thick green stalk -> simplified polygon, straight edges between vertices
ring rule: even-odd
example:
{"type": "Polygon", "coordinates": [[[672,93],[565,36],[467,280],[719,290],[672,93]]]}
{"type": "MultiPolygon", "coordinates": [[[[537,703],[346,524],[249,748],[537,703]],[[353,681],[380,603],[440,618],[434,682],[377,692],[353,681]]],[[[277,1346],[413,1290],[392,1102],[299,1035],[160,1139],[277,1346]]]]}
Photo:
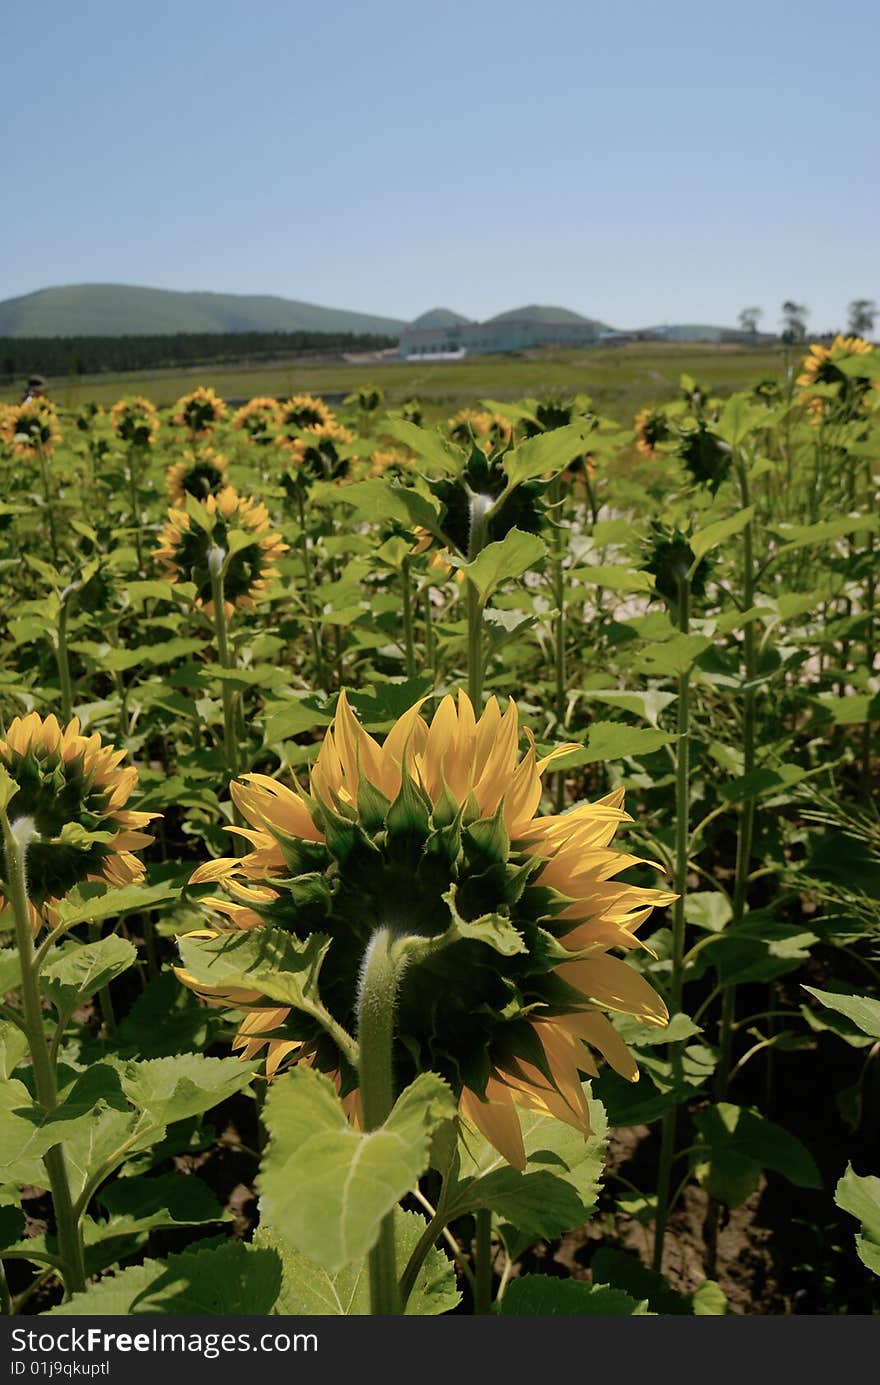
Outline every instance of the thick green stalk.
{"type": "Polygon", "coordinates": [[[59,555],[59,548],[52,495],[51,478],[49,473],[48,460],[42,447],[38,445],[38,452],[41,476],[50,542],[53,558],[53,563],[57,566],[59,555]]]}
{"type": "Polygon", "coordinates": [[[492,1214],[490,1209],[480,1209],[475,1215],[475,1268],[474,1311],[475,1315],[487,1315],[491,1312],[492,1298],[492,1214]]]}
{"type": "MultiPolygon", "coordinates": [[[[755,814],[755,799],[749,796],[741,806],[732,905],[731,931],[742,926],[746,911],[755,814]]],[[[749,621],[744,630],[744,661],[745,683],[743,710],[743,776],[749,776],[755,768],[756,735],[756,699],[757,653],[753,622],[749,621]]],[[[736,999],[735,986],[731,985],[724,991],[719,1038],[719,1062],[716,1074],[716,1100],[726,1100],[730,1070],[732,1039],[736,999]]],[[[753,527],[750,522],[743,531],[743,607],[748,612],[754,605],[753,527]]],[[[742,506],[746,509],[750,505],[748,481],[744,460],[737,458],[742,506]]]]}
{"type": "MultiPolygon", "coordinates": [[[[478,590],[468,577],[466,581],[468,637],[467,658],[468,692],[476,715],[479,716],[482,708],[482,695],[484,671],[482,633],[483,604],[478,590]]],[[[474,561],[486,545],[488,526],[487,522],[493,503],[490,496],[470,493],[469,498],[469,535],[467,559],[469,563],[474,561]]]]}
{"type": "Polygon", "coordinates": [[[139,574],[143,574],[144,566],[141,513],[138,492],[138,479],[135,468],[135,459],[142,463],[142,450],[136,443],[129,444],[127,463],[127,473],[129,485],[129,495],[139,574]]]}
{"type": "Polygon", "coordinates": [[[482,608],[478,591],[471,581],[466,580],[467,596],[468,645],[467,656],[468,693],[476,715],[480,715],[482,704],[483,670],[482,641],[482,608]]]}
{"type": "Polygon", "coordinates": [[[311,633],[317,680],[322,690],[327,691],[327,687],[321,637],[314,594],[306,520],[304,488],[298,484],[296,490],[300,531],[300,550],[304,575],[304,587],[308,617],[311,633]]]}
{"type": "Polygon", "coordinates": [[[413,678],[416,674],[416,665],[412,606],[413,600],[412,581],[409,558],[404,556],[401,567],[401,576],[403,600],[403,619],[405,654],[405,666],[407,678],[413,678]]]}
{"type": "MultiPolygon", "coordinates": [[[[565,546],[564,537],[557,515],[553,535],[553,552],[551,565],[554,602],[557,610],[554,633],[555,710],[557,735],[564,740],[564,735],[567,707],[566,688],[566,623],[564,562],[565,546]]],[[[557,812],[563,811],[565,796],[565,771],[558,771],[555,780],[555,804],[557,812]]],[[[557,508],[561,503],[561,483],[558,477],[554,479],[551,491],[551,500],[557,508]]]]}
{"type": "MultiPolygon", "coordinates": [[[[4,815],[3,828],[8,895],[14,919],[21,974],[22,1012],[33,1069],[37,1101],[49,1114],[55,1110],[58,1103],[55,1071],[45,1033],[33,943],[33,936],[27,887],[26,860],[27,847],[35,832],[34,823],[28,819],[21,819],[11,827],[4,815]]],[[[63,1279],[68,1295],[85,1289],[84,1253],[79,1219],[74,1211],[63,1147],[59,1143],[43,1156],[53,1201],[60,1257],[63,1263],[63,1279]]]]}
{"type": "MultiPolygon", "coordinates": [[[[223,670],[234,668],[229,645],[227,619],[225,610],[224,569],[226,555],[222,549],[214,547],[209,555],[209,568],[211,580],[213,613],[217,645],[218,660],[223,670]]],[[[222,679],[222,695],[224,726],[224,752],[229,779],[235,779],[239,772],[239,761],[235,711],[235,697],[228,679],[222,679]]]]}
{"type": "MultiPolygon", "coordinates": [[[[377,1130],[387,1119],[394,1103],[393,1048],[395,1010],[401,965],[395,953],[392,935],[389,929],[382,928],[373,933],[364,958],[358,1004],[359,1082],[365,1130],[377,1130]]],[[[369,1253],[370,1302],[372,1315],[393,1315],[401,1313],[402,1307],[397,1275],[394,1226],[394,1210],[383,1219],[378,1242],[369,1253]]]]}
{"type": "MultiPolygon", "coordinates": [[[[674,904],[671,956],[670,1015],[681,1013],[683,998],[685,942],[685,900],[689,854],[689,700],[690,667],[679,673],[678,685],[675,812],[675,867],[674,888],[678,896],[674,904]]],[[[670,1207],[671,1174],[674,1160],[678,1107],[677,1103],[663,1115],[657,1191],[657,1208],[653,1254],[653,1268],[659,1272],[662,1265],[664,1238],[670,1207]]],[[[678,624],[681,634],[687,634],[689,629],[690,584],[686,574],[680,574],[678,582],[678,624]]],[[[680,1044],[670,1044],[668,1050],[673,1082],[677,1084],[681,1057],[680,1044]]]]}
{"type": "MultiPolygon", "coordinates": [[[[730,931],[742,926],[746,911],[756,804],[751,795],[743,801],[740,810],[730,931]]],[[[755,765],[756,735],[755,680],[757,672],[757,653],[753,624],[750,620],[744,630],[744,661],[745,683],[743,707],[743,775],[751,774],[755,765]]],[[[726,1101],[731,1070],[732,1045],[736,1015],[736,986],[730,983],[723,991],[719,1033],[719,1059],[715,1075],[715,1098],[717,1102],[726,1101]]],[[[750,522],[743,531],[743,610],[750,611],[754,604],[755,576],[753,554],[753,527],[750,522]]],[[[715,1272],[720,1207],[717,1199],[711,1198],[708,1205],[704,1232],[707,1272],[712,1276],[715,1272]]],[[[743,508],[749,507],[749,488],[745,462],[737,454],[736,461],[743,508]]]]}
{"type": "Polygon", "coordinates": [[[73,688],[70,670],[67,642],[67,626],[72,593],[70,589],[61,596],[57,630],[56,660],[58,668],[61,693],[61,716],[62,726],[67,726],[73,716],[73,688]]]}

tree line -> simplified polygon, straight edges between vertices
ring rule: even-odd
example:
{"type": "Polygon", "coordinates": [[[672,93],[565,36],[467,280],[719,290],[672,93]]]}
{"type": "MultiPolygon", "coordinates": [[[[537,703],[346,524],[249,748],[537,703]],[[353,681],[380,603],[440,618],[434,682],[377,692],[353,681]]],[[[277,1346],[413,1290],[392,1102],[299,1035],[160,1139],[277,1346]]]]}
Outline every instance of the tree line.
{"type": "MultiPolygon", "coordinates": [[[[782,340],[790,344],[805,340],[809,308],[790,299],[781,304],[782,340]]],[[[859,297],[849,304],[847,314],[847,329],[851,334],[862,337],[868,337],[873,331],[878,309],[874,300],[859,297]]],[[[737,318],[742,332],[757,334],[759,320],[764,315],[761,307],[750,307],[742,310],[737,318]]]]}
{"type": "Polygon", "coordinates": [[[331,354],[387,349],[397,344],[394,338],[382,335],[333,332],[265,332],[245,331],[230,333],[183,333],[154,335],[26,337],[0,338],[0,377],[8,381],[38,373],[49,376],[75,376],[226,363],[264,361],[307,353],[331,354]]]}

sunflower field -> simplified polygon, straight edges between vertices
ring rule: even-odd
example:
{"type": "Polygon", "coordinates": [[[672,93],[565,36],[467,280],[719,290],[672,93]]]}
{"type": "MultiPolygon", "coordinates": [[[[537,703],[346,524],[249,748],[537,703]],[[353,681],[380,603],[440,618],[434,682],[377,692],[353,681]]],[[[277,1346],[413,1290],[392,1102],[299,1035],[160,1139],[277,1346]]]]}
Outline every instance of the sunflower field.
{"type": "Polygon", "coordinates": [[[65,412],[41,396],[0,408],[2,641],[0,668],[0,1306],[7,1315],[863,1314],[880,1312],[880,819],[877,809],[880,348],[842,336],[794,361],[784,377],[720,399],[694,379],[626,425],[597,413],[587,395],[478,401],[447,420],[366,386],[333,408],[319,397],[255,398],[237,410],[203,387],[161,412],[141,396],[65,412]]]}

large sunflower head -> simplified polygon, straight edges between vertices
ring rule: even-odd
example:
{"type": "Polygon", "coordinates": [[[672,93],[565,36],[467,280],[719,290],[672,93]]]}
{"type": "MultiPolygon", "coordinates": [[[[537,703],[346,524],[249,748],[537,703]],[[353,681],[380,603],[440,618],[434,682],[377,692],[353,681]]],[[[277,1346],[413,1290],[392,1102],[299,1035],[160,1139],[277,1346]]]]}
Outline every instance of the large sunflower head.
{"type": "Polygon", "coordinates": [[[271,397],[255,397],[236,411],[233,417],[233,425],[245,433],[250,441],[263,445],[270,443],[274,440],[276,430],[281,420],[282,409],[279,401],[271,397]]]}
{"type": "Polygon", "coordinates": [[[188,449],[184,450],[180,461],[168,468],[166,475],[166,484],[169,501],[173,507],[185,506],[187,494],[203,501],[207,496],[218,494],[227,484],[226,477],[227,459],[212,448],[207,447],[196,453],[188,449]]]}
{"type": "MultiPolygon", "coordinates": [[[[658,1026],[667,1022],[664,1004],[639,972],[611,953],[639,946],[634,933],[654,909],[675,896],[612,879],[640,861],[609,846],[616,829],[626,818],[621,791],[561,815],[540,816],[541,774],[568,746],[539,759],[529,733],[522,751],[516,704],[491,701],[478,719],[467,696],[444,697],[429,726],[417,703],[395,724],[381,745],[360,726],[343,694],[312,771],[309,792],[255,773],[232,785],[234,801],[247,826],[236,830],[252,848],[247,855],[212,862],[196,870],[193,882],[221,882],[227,897],[211,901],[216,916],[208,935],[234,942],[240,930],[274,928],[303,943],[317,933],[327,943],[320,978],[321,1002],[338,1024],[353,1032],[360,968],[371,937],[380,926],[418,943],[418,959],[402,974],[397,1021],[396,1074],[401,1086],[425,1069],[441,1073],[459,1095],[461,1112],[517,1167],[525,1162],[516,1105],[552,1114],[588,1134],[589,1120],[579,1074],[597,1074],[593,1048],[631,1081],[638,1076],[634,1060],[603,1012],[617,1011],[658,1026]]],[[[250,1058],[264,1051],[270,1076],[283,1064],[304,1061],[337,1075],[343,1096],[357,1088],[357,1077],[325,1027],[298,1008],[280,1007],[258,991],[217,986],[182,969],[180,979],[207,999],[246,1012],[234,1045],[250,1058]]]]}
{"type": "Polygon", "coordinates": [[[179,426],[187,429],[193,438],[200,438],[206,436],[216,428],[227,415],[227,404],[209,387],[200,387],[178,399],[174,407],[173,422],[179,426]]]}
{"type": "MultiPolygon", "coordinates": [[[[121,766],[126,752],[103,744],[99,734],[83,735],[75,717],[63,731],[53,714],[44,719],[32,712],[23,718],[15,717],[0,744],[0,763],[18,787],[7,810],[11,819],[31,818],[36,832],[27,852],[28,889],[37,924],[51,913],[51,906],[76,886],[88,881],[104,881],[118,887],[144,878],[144,864],[132,853],[154,840],[141,830],[156,814],[131,811],[125,807],[138,778],[135,768],[121,766]]],[[[0,839],[0,859],[4,850],[0,839]]]]}
{"type": "Polygon", "coordinates": [[[253,609],[257,599],[278,574],[274,562],[288,547],[272,529],[266,507],[252,498],[241,496],[229,485],[216,495],[209,495],[202,503],[189,496],[185,507],[170,508],[156,556],[162,565],[167,581],[191,581],[196,587],[196,604],[213,617],[211,558],[213,549],[232,554],[224,575],[224,611],[230,618],[236,609],[253,609]],[[233,532],[250,537],[251,543],[231,542],[233,532]]]}
{"type": "Polygon", "coordinates": [[[24,457],[36,457],[41,453],[46,456],[54,449],[61,437],[54,405],[46,397],[36,396],[5,411],[2,423],[2,433],[5,441],[10,444],[14,455],[24,457]]]}
{"type": "Polygon", "coordinates": [[[288,486],[300,484],[306,486],[315,481],[343,482],[349,479],[351,470],[352,448],[355,442],[354,434],[348,429],[334,422],[307,427],[286,444],[286,450],[291,459],[290,477],[284,479],[288,486]]]}
{"type": "Polygon", "coordinates": [[[280,422],[287,435],[293,439],[300,430],[316,428],[336,423],[335,416],[322,398],[306,394],[299,394],[291,397],[280,406],[280,422]]]}
{"type": "Polygon", "coordinates": [[[120,400],[110,408],[110,420],[113,431],[120,440],[139,446],[150,446],[155,441],[159,427],[159,415],[154,405],[148,400],[140,396],[132,396],[120,400]]]}

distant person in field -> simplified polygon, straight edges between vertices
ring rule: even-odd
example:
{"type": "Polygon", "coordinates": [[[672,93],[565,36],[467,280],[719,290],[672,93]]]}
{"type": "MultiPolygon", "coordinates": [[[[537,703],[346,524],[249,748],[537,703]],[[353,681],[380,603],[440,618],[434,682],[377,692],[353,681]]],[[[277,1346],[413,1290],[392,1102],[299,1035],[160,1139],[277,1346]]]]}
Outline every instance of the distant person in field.
{"type": "Polygon", "coordinates": [[[32,375],[28,380],[26,386],[25,391],[22,397],[22,403],[25,403],[35,398],[46,397],[46,381],[41,375],[32,375]]]}

